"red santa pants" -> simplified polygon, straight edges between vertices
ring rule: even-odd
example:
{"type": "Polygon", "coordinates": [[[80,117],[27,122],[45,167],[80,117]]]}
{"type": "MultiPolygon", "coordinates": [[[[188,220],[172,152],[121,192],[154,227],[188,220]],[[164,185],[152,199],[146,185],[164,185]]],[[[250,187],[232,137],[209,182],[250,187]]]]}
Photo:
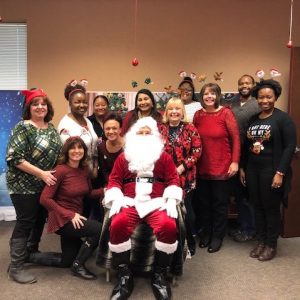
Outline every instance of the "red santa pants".
{"type": "Polygon", "coordinates": [[[150,213],[141,219],[136,211],[135,207],[130,207],[126,208],[122,208],[120,212],[112,217],[110,229],[110,244],[120,244],[128,240],[131,236],[134,230],[138,224],[144,221],[152,228],[155,235],[157,239],[157,241],[168,244],[172,244],[176,242],[177,238],[177,233],[176,220],[168,216],[165,210],[161,211],[160,210],[156,210],[150,213]]]}

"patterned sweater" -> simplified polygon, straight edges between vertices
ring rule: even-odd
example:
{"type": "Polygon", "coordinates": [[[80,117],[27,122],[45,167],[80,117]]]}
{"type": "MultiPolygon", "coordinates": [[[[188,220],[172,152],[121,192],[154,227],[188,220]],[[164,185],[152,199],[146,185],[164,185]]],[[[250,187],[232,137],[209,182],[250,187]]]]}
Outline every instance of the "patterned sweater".
{"type": "Polygon", "coordinates": [[[44,182],[40,179],[28,173],[24,172],[18,168],[16,166],[25,161],[43,170],[52,170],[55,165],[62,146],[60,138],[56,130],[50,122],[47,129],[39,129],[30,123],[21,121],[14,128],[7,146],[7,152],[6,159],[8,167],[6,177],[8,190],[10,194],[36,194],[40,193],[44,186],[44,182]]]}

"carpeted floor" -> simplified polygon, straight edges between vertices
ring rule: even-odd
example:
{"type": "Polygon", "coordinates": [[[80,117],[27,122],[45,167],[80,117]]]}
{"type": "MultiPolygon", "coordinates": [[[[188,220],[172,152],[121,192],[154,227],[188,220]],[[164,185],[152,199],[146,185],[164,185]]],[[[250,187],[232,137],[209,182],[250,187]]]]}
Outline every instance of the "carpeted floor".
{"type": "MultiPolygon", "coordinates": [[[[197,249],[196,255],[190,260],[186,260],[183,277],[178,282],[178,286],[172,288],[173,294],[173,300],[198,299],[258,299],[283,300],[300,299],[300,238],[284,239],[279,239],[278,256],[270,262],[261,262],[251,258],[247,255],[256,242],[250,242],[242,244],[234,242],[227,236],[223,247],[218,253],[210,254],[204,249],[197,249]]],[[[6,300],[15,299],[19,300],[26,299],[38,300],[54,299],[91,300],[96,299],[100,300],[109,298],[115,279],[110,283],[105,282],[105,271],[95,266],[93,256],[89,261],[87,265],[98,275],[98,279],[94,281],[85,281],[71,275],[68,269],[58,269],[32,265],[28,265],[28,269],[38,277],[38,282],[31,285],[21,285],[7,279],[6,269],[9,262],[9,254],[8,243],[14,223],[0,221],[0,300],[6,300]]],[[[150,285],[150,279],[140,277],[135,279],[135,288],[130,299],[154,299],[150,285]]],[[[59,238],[55,235],[44,234],[40,249],[44,251],[59,251],[59,238]]]]}

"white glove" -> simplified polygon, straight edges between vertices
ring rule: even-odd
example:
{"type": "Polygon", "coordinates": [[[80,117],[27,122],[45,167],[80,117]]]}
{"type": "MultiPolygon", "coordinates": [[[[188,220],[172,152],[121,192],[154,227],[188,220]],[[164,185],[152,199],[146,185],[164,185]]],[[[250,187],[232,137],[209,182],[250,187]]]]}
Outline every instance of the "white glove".
{"type": "Polygon", "coordinates": [[[176,202],[177,203],[176,199],[172,198],[168,198],[167,202],[166,202],[160,210],[164,210],[165,209],[167,214],[169,217],[177,219],[178,215],[178,214],[176,206],[176,202]]]}
{"type": "Polygon", "coordinates": [[[128,206],[123,204],[122,201],[124,199],[117,199],[113,201],[112,200],[112,205],[110,209],[109,217],[111,217],[116,214],[119,213],[122,207],[128,207],[128,206]]]}

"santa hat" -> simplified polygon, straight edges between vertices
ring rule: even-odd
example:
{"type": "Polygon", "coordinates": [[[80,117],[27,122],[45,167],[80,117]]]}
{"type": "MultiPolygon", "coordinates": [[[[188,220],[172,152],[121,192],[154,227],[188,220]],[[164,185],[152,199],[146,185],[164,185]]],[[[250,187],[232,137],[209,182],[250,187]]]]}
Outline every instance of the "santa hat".
{"type": "Polygon", "coordinates": [[[30,103],[34,98],[39,97],[43,97],[43,98],[47,97],[46,93],[41,89],[36,89],[32,90],[22,90],[21,92],[25,97],[25,103],[23,104],[27,105],[30,104],[30,103]]]}

